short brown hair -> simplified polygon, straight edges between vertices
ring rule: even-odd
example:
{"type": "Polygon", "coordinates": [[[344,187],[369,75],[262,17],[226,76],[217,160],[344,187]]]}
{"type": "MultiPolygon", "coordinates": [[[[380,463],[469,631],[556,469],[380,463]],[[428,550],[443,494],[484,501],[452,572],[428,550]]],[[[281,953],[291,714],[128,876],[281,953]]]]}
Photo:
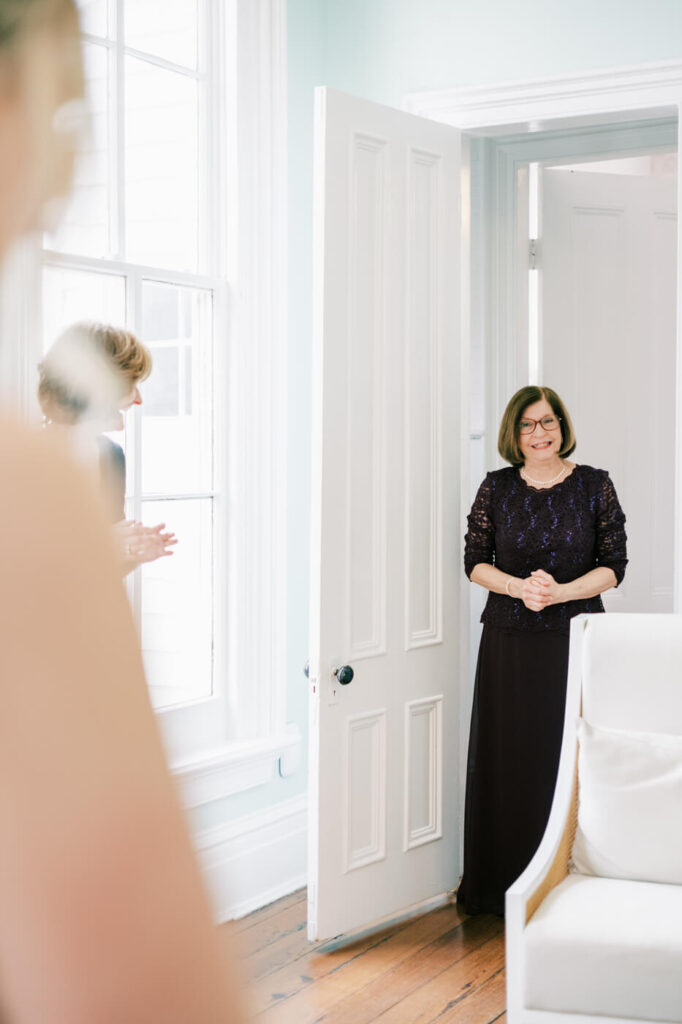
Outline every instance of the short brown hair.
{"type": "Polygon", "coordinates": [[[571,419],[565,406],[557,393],[548,387],[530,385],[522,388],[514,394],[508,403],[501,421],[498,439],[498,450],[503,459],[516,467],[523,465],[524,460],[519,441],[519,424],[525,409],[544,398],[560,421],[562,443],[559,452],[560,457],[568,457],[576,449],[576,440],[571,419]]]}
{"type": "Polygon", "coordinates": [[[44,359],[38,366],[39,376],[38,397],[44,412],[59,410],[63,417],[74,423],[86,413],[94,402],[88,388],[87,372],[83,375],[75,372],[86,355],[100,360],[113,378],[111,398],[115,401],[122,399],[139,383],[148,378],[152,369],[152,358],[149,349],[129,330],[102,323],[84,321],[71,325],[57,338],[44,359]]]}

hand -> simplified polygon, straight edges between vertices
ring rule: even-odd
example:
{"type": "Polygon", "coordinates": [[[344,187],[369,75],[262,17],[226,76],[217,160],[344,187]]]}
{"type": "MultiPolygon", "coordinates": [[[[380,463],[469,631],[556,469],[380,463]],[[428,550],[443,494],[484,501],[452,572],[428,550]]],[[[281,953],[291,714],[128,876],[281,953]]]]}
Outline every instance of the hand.
{"type": "Polygon", "coordinates": [[[541,611],[545,608],[560,601],[562,589],[552,575],[540,569],[534,571],[523,581],[522,598],[526,607],[533,611],[541,611]]]}
{"type": "Polygon", "coordinates": [[[166,524],[162,523],[152,527],[146,527],[141,524],[137,524],[142,531],[134,543],[133,552],[138,564],[154,561],[161,557],[171,556],[174,552],[168,549],[178,543],[175,534],[165,530],[166,524]]]}
{"type": "Polygon", "coordinates": [[[146,527],[141,523],[130,520],[124,520],[114,525],[113,529],[115,541],[119,552],[119,556],[126,574],[130,572],[140,564],[173,554],[169,549],[177,543],[176,535],[165,530],[165,522],[152,527],[146,527]]]}

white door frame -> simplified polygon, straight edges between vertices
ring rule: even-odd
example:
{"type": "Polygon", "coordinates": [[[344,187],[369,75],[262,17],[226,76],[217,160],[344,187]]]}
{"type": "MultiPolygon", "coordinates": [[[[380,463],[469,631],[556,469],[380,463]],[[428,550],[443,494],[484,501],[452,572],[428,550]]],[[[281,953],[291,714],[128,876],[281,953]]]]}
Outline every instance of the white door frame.
{"type": "MultiPolygon", "coordinates": [[[[547,141],[551,139],[556,157],[571,160],[605,151],[614,156],[642,150],[643,131],[648,134],[649,150],[669,147],[671,118],[679,121],[682,102],[682,61],[669,61],[545,79],[411,94],[405,98],[405,107],[411,112],[451,124],[485,141],[481,146],[472,146],[472,173],[483,182],[490,201],[482,212],[484,232],[489,243],[486,322],[487,360],[486,424],[497,424],[507,396],[513,392],[527,365],[526,331],[519,329],[518,260],[518,171],[530,161],[548,159],[547,141]],[[477,152],[481,167],[473,167],[477,152]]],[[[682,261],[678,260],[677,298],[676,385],[677,395],[675,461],[674,611],[682,612],[682,261]]],[[[678,209],[682,204],[682,173],[678,177],[678,209]]],[[[682,241],[682,219],[678,224],[678,252],[682,241]]],[[[492,446],[491,430],[487,430],[487,445],[492,446]]],[[[677,152],[680,157],[680,141],[678,133],[677,152]]]]}
{"type": "Polygon", "coordinates": [[[571,163],[596,158],[616,158],[656,152],[669,152],[677,147],[677,119],[670,117],[591,127],[575,127],[477,140],[472,147],[472,193],[479,192],[480,223],[495,226],[493,231],[488,230],[489,244],[485,266],[488,279],[481,291],[481,298],[486,301],[488,388],[486,398],[486,453],[488,465],[496,459],[495,432],[509,396],[529,379],[527,246],[528,200],[527,169],[531,162],[571,163]]]}

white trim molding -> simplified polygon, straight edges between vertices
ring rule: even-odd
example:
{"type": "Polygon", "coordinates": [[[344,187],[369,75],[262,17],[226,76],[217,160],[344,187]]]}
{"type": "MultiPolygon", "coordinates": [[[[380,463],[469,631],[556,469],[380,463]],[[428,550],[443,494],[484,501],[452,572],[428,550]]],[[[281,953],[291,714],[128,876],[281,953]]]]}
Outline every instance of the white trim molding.
{"type": "Polygon", "coordinates": [[[239,735],[234,738],[275,735],[284,728],[286,685],[286,624],[287,392],[287,147],[286,0],[231,0],[228,24],[232,108],[228,146],[228,171],[233,180],[225,250],[226,274],[232,286],[229,349],[229,422],[225,425],[231,441],[228,462],[230,505],[229,565],[227,599],[230,633],[227,645],[231,716],[238,724],[239,735]]]}
{"type": "Polygon", "coordinates": [[[212,899],[215,919],[219,922],[242,917],[306,885],[307,797],[302,795],[215,828],[202,831],[195,835],[194,844],[212,899]]]}
{"type": "Polygon", "coordinates": [[[277,776],[286,777],[294,773],[300,763],[301,741],[300,730],[294,724],[284,731],[260,740],[225,747],[183,762],[173,764],[171,770],[179,784],[182,803],[187,808],[194,808],[272,781],[277,776]]]}
{"type": "Polygon", "coordinates": [[[562,118],[628,111],[628,119],[635,119],[634,111],[644,111],[647,118],[655,116],[654,111],[668,112],[676,106],[682,94],[682,61],[672,60],[647,64],[609,68],[537,80],[521,81],[411,93],[404,98],[405,110],[481,134],[488,134],[483,129],[527,123],[527,131],[537,130],[536,121],[555,121],[562,118]]]}

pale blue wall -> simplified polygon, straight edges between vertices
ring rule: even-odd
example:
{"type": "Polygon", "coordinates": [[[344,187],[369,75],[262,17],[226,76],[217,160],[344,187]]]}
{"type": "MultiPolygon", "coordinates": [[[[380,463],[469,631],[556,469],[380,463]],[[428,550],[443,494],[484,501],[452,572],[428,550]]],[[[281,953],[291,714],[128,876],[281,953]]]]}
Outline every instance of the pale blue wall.
{"type": "Polygon", "coordinates": [[[337,88],[388,104],[400,105],[403,94],[408,91],[548,76],[612,66],[676,58],[682,54],[682,2],[673,0],[470,0],[326,0],[327,24],[327,83],[337,88]]]}
{"type": "MultiPolygon", "coordinates": [[[[376,101],[400,106],[405,92],[533,78],[682,57],[682,0],[515,0],[288,0],[290,261],[289,473],[288,572],[289,639],[287,669],[289,718],[306,731],[306,691],[301,669],[307,657],[311,327],[312,249],[312,121],[314,85],[324,84],[376,101]]],[[[257,810],[302,791],[306,785],[304,765],[296,775],[202,809],[195,818],[202,827],[257,810]]]]}

